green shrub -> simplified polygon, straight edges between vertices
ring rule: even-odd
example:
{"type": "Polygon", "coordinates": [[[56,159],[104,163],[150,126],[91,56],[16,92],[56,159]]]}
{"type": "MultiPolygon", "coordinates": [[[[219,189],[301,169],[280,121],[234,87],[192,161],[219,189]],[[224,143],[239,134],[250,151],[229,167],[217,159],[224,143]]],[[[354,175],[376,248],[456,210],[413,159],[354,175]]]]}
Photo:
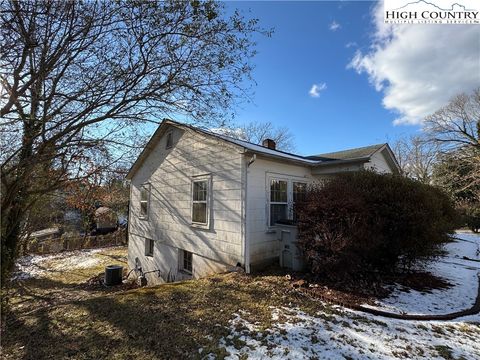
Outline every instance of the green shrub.
{"type": "Polygon", "coordinates": [[[312,272],[334,275],[357,274],[372,270],[393,271],[400,265],[408,268],[419,258],[432,256],[441,244],[449,240],[448,234],[452,232],[456,225],[457,216],[452,203],[447,195],[437,188],[395,175],[382,175],[367,171],[342,174],[324,184],[310,187],[304,202],[297,205],[299,242],[312,272]]]}

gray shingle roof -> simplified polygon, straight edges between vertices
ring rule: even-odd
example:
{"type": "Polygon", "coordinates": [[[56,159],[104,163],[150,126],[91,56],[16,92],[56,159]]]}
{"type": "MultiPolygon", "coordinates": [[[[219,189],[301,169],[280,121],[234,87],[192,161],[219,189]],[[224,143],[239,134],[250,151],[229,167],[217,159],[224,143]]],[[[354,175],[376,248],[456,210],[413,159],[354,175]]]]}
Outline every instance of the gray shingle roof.
{"type": "Polygon", "coordinates": [[[326,153],[315,155],[310,156],[307,158],[326,161],[337,160],[345,160],[369,157],[386,145],[385,143],[381,144],[377,144],[358,148],[349,149],[335,152],[326,153]]]}
{"type": "Polygon", "coordinates": [[[322,160],[315,159],[311,159],[308,157],[291,153],[285,152],[280,150],[276,150],[270,149],[261,145],[256,144],[243,140],[234,138],[226,135],[220,134],[204,129],[196,128],[197,132],[199,130],[209,135],[216,137],[243,147],[251,151],[271,156],[275,156],[281,158],[303,162],[307,164],[315,164],[322,160]]]}
{"type": "Polygon", "coordinates": [[[387,144],[380,144],[334,152],[308,156],[304,156],[271,149],[242,140],[237,139],[224,135],[213,132],[208,129],[204,129],[190,125],[181,123],[174,121],[165,119],[151,138],[140,155],[132,166],[127,176],[129,180],[140,166],[143,160],[153,148],[157,139],[161,136],[162,130],[168,124],[180,127],[187,128],[215,137],[242,147],[254,153],[262,154],[268,156],[304,164],[310,166],[330,166],[336,163],[355,162],[363,162],[368,161],[371,156],[377,151],[387,144]]]}

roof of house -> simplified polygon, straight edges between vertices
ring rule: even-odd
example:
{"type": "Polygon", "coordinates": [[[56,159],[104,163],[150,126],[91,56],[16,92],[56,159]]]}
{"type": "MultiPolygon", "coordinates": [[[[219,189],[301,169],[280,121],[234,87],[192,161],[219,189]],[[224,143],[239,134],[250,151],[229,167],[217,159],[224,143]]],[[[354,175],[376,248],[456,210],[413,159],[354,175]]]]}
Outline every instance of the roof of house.
{"type": "Polygon", "coordinates": [[[309,156],[308,158],[316,159],[320,159],[324,161],[339,160],[344,160],[360,158],[371,157],[375,153],[380,150],[388,144],[383,143],[382,144],[378,144],[362,147],[343,150],[335,152],[325,153],[309,156]]]}
{"type": "Polygon", "coordinates": [[[386,147],[388,148],[388,144],[381,144],[358,148],[344,150],[337,152],[308,156],[303,156],[269,148],[243,140],[237,139],[226,135],[213,132],[207,129],[201,128],[167,119],[165,119],[151,138],[142,152],[131,168],[127,175],[127,179],[131,179],[133,175],[141,164],[143,160],[154,147],[156,142],[164,132],[167,125],[172,125],[177,127],[186,128],[217,138],[244,148],[246,151],[265,156],[276,158],[281,160],[299,163],[310,166],[319,166],[339,164],[347,162],[366,162],[375,153],[386,147]]]}
{"type": "Polygon", "coordinates": [[[256,153],[260,153],[269,156],[273,156],[285,159],[303,162],[308,164],[313,165],[320,161],[316,159],[310,159],[307,157],[286,152],[280,150],[272,149],[256,144],[243,140],[235,138],[225,135],[216,133],[208,130],[196,128],[202,132],[215,137],[220,138],[226,141],[240,146],[251,151],[256,153]]]}
{"type": "Polygon", "coordinates": [[[48,228],[33,232],[30,235],[30,237],[44,237],[58,234],[62,231],[57,227],[52,227],[54,228],[48,228]]]}
{"type": "Polygon", "coordinates": [[[98,207],[95,211],[95,216],[100,216],[108,214],[113,213],[113,210],[111,208],[104,206],[100,206],[102,207],[98,207]]]}

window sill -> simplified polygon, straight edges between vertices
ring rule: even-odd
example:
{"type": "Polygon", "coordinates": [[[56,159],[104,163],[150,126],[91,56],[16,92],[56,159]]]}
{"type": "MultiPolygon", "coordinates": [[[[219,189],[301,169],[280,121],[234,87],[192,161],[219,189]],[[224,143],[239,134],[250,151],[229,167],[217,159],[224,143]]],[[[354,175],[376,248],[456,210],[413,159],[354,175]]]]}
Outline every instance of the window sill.
{"type": "Polygon", "coordinates": [[[141,216],[137,217],[141,220],[145,220],[144,221],[148,220],[148,216],[141,216]]]}
{"type": "Polygon", "coordinates": [[[207,224],[196,223],[191,223],[189,227],[202,229],[209,230],[209,226],[208,222],[207,224]]]}
{"type": "Polygon", "coordinates": [[[154,256],[153,252],[152,254],[145,254],[146,257],[149,257],[153,258],[154,256]]]}
{"type": "Polygon", "coordinates": [[[179,272],[181,274],[184,276],[189,277],[193,277],[193,273],[183,269],[180,269],[179,272]]]}

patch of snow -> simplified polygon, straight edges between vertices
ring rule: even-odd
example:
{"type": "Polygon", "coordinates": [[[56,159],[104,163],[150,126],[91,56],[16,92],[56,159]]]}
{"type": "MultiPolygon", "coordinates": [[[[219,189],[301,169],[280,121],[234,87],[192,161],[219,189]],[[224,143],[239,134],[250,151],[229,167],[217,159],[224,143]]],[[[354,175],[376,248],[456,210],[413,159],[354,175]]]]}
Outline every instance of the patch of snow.
{"type": "Polygon", "coordinates": [[[83,269],[95,266],[101,263],[102,259],[91,255],[104,251],[104,248],[99,248],[97,249],[90,249],[71,251],[56,254],[42,255],[30,255],[22,257],[18,260],[11,278],[13,280],[22,280],[45,277],[48,273],[55,272],[61,272],[66,270],[83,269]]]}
{"type": "Polygon", "coordinates": [[[435,289],[429,292],[421,292],[411,289],[407,292],[400,286],[396,286],[390,297],[377,301],[373,306],[365,304],[366,307],[398,313],[421,314],[446,314],[471,308],[477,297],[480,271],[480,262],[463,259],[463,256],[476,260],[480,260],[480,236],[472,233],[456,233],[454,242],[447,243],[444,247],[447,255],[431,261],[426,266],[427,271],[448,281],[453,286],[447,289],[435,289]]]}
{"type": "Polygon", "coordinates": [[[441,352],[445,350],[451,352],[452,358],[476,359],[480,358],[480,328],[478,324],[480,317],[476,316],[458,321],[439,322],[409,321],[383,318],[344,309],[337,307],[338,313],[331,314],[320,312],[312,316],[297,309],[279,308],[272,308],[272,319],[283,319],[283,321],[276,321],[271,328],[261,330],[238,314],[230,321],[229,329],[230,335],[220,340],[220,346],[225,348],[230,354],[226,359],[236,359],[246,357],[250,359],[309,359],[313,358],[330,359],[387,359],[410,358],[442,359],[441,352]]]}
{"type": "MultiPolygon", "coordinates": [[[[480,314],[468,316],[450,321],[410,321],[386,318],[347,309],[340,306],[332,306],[333,312],[318,312],[312,316],[296,308],[272,308],[271,316],[273,324],[269,329],[260,328],[256,323],[249,322],[249,313],[239,311],[228,324],[229,335],[221,339],[219,344],[230,354],[227,359],[247,358],[252,359],[309,359],[313,358],[328,359],[396,359],[400,358],[437,359],[451,358],[460,359],[480,359],[480,314]]],[[[480,263],[463,259],[463,255],[475,260],[480,259],[480,235],[457,232],[455,241],[445,245],[446,255],[428,263],[427,270],[449,281],[453,286],[447,289],[433,290],[428,294],[412,290],[408,293],[395,289],[390,297],[378,302],[376,308],[400,313],[427,314],[443,314],[466,309],[472,306],[477,296],[478,280],[477,276],[480,272],[480,263]]]]}

